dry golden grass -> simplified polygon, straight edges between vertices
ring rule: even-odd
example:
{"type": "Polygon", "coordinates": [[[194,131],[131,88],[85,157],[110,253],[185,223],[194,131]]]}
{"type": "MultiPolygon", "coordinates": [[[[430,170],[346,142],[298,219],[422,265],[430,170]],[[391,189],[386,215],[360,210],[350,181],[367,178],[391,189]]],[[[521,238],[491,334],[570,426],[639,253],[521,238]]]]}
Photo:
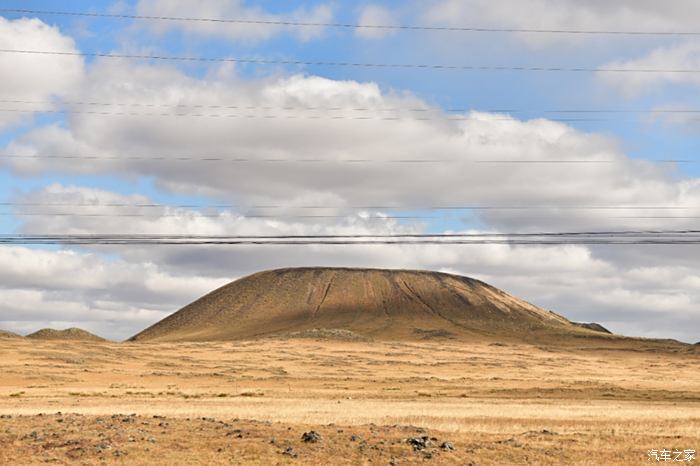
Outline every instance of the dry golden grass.
{"type": "Polygon", "coordinates": [[[0,464],[260,464],[464,464],[491,465],[529,464],[622,465],[647,464],[647,449],[700,449],[700,353],[691,350],[640,343],[623,352],[618,345],[568,349],[520,344],[417,342],[351,342],[300,340],[264,340],[229,343],[128,344],[0,339],[0,413],[13,417],[0,419],[0,464]],[[439,439],[427,451],[415,451],[404,439],[425,435],[439,439]],[[320,443],[303,443],[300,434],[312,429],[324,436],[320,443]],[[440,450],[442,441],[454,442],[455,451],[440,450]],[[298,457],[281,454],[290,447],[298,457]],[[351,442],[352,434],[365,439],[351,442]]]}

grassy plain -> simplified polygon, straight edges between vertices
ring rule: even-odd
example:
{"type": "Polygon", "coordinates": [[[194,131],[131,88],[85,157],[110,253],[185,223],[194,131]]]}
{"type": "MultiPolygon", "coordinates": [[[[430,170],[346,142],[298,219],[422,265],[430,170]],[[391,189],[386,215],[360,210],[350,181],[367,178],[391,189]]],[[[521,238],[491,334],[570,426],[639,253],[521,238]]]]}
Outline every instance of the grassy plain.
{"type": "Polygon", "coordinates": [[[485,342],[352,342],[299,339],[271,339],[232,343],[113,343],[2,338],[0,346],[0,464],[164,464],[337,464],[556,465],[648,465],[648,449],[700,449],[700,352],[689,347],[640,344],[626,349],[602,341],[579,348],[485,342]],[[302,433],[314,430],[323,438],[315,443],[301,441],[302,433]],[[406,440],[428,436],[428,447],[418,450],[406,440]],[[453,444],[454,450],[442,448],[445,441],[453,444]]]}

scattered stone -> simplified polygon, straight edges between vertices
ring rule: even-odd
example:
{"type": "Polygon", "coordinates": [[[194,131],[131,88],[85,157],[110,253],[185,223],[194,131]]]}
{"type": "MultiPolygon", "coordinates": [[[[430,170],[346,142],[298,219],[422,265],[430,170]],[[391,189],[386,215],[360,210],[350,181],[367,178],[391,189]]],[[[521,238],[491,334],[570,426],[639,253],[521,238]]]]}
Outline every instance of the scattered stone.
{"type": "Polygon", "coordinates": [[[116,457],[121,457],[129,455],[127,454],[129,453],[119,450],[117,450],[113,452],[113,456],[116,457]]]}
{"type": "Polygon", "coordinates": [[[350,441],[353,442],[360,442],[364,440],[360,437],[356,435],[352,435],[350,438],[350,441]]]}
{"type": "Polygon", "coordinates": [[[97,443],[99,444],[95,445],[95,449],[98,454],[102,453],[103,451],[111,449],[112,447],[110,444],[106,443],[102,442],[104,443],[97,443]]]}
{"type": "Polygon", "coordinates": [[[454,445],[450,442],[446,442],[443,442],[440,447],[442,450],[449,451],[454,451],[455,449],[454,445]]]}
{"type": "Polygon", "coordinates": [[[152,437],[150,437],[146,440],[150,443],[155,443],[157,442],[156,438],[152,437]]]}
{"type": "Polygon", "coordinates": [[[322,438],[320,434],[314,431],[308,431],[310,432],[305,432],[302,436],[302,441],[306,442],[307,443],[315,443],[319,442],[323,439],[322,438]]]}
{"type": "Polygon", "coordinates": [[[509,445],[516,448],[520,448],[523,447],[522,443],[521,443],[517,440],[514,438],[510,438],[510,439],[498,441],[495,443],[500,444],[504,444],[509,445]]]}
{"type": "Polygon", "coordinates": [[[413,447],[414,451],[421,451],[431,446],[431,442],[428,436],[423,436],[421,437],[414,437],[407,439],[407,443],[408,443],[413,447]]]}
{"type": "Polygon", "coordinates": [[[288,447],[282,452],[281,453],[282,455],[289,456],[293,458],[297,458],[298,456],[298,455],[294,450],[292,447],[288,447]]]}

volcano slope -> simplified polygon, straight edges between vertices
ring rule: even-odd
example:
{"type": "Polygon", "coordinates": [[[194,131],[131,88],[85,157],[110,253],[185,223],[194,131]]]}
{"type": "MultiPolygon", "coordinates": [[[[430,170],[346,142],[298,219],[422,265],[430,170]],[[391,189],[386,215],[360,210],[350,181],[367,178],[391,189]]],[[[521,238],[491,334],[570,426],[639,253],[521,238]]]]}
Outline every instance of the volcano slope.
{"type": "Polygon", "coordinates": [[[457,340],[492,339],[539,341],[546,338],[581,337],[604,337],[602,333],[574,324],[561,316],[528,303],[480,281],[465,277],[441,273],[416,271],[332,268],[297,268],[260,272],[233,282],[210,293],[133,337],[130,341],[230,341],[319,331],[351,333],[361,337],[384,341],[417,340],[440,338],[457,340]]]}

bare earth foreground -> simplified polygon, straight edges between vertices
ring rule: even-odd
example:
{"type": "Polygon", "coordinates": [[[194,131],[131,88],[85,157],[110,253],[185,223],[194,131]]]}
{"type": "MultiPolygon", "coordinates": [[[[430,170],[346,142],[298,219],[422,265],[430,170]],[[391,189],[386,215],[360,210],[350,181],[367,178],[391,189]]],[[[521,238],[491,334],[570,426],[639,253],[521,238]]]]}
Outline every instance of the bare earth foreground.
{"type": "Polygon", "coordinates": [[[685,346],[639,343],[632,349],[609,346],[604,339],[581,350],[513,343],[465,342],[354,342],[299,339],[270,339],[233,343],[127,343],[56,341],[1,338],[0,347],[0,464],[132,464],[155,465],[218,464],[387,464],[490,465],[531,464],[620,465],[649,464],[648,449],[700,450],[700,352],[685,346]],[[303,442],[302,434],[313,430],[322,437],[316,442],[303,442]]]}

